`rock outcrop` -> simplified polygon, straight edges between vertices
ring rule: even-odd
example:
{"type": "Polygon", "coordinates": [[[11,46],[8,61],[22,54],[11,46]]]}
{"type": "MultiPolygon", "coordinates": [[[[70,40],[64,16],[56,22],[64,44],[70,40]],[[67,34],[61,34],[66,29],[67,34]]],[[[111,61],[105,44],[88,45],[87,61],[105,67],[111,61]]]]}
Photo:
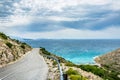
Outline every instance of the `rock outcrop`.
{"type": "Polygon", "coordinates": [[[17,60],[22,57],[25,53],[31,50],[31,47],[25,43],[19,42],[18,40],[12,39],[4,34],[0,32],[0,67],[2,67],[8,64],[17,60]]]}

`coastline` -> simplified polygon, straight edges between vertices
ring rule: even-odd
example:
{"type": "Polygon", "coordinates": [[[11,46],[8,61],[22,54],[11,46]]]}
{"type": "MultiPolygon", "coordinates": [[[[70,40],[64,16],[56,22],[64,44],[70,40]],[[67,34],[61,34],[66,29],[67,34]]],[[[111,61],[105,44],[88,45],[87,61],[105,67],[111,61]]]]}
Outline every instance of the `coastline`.
{"type": "MultiPolygon", "coordinates": [[[[66,66],[66,63],[61,63],[61,67],[62,67],[63,73],[66,73],[66,71],[67,71],[71,68],[74,70],[78,71],[78,72],[82,76],[86,78],[86,80],[104,80],[98,76],[97,76],[90,72],[88,72],[74,66],[66,66]]],[[[57,69],[57,65],[54,64],[54,61],[45,57],[44,58],[49,68],[48,77],[47,78],[49,80],[50,79],[50,80],[59,80],[59,77],[61,77],[59,76],[59,70],[57,69]],[[53,64],[54,64],[54,65],[53,64]]],[[[68,78],[69,78],[69,77],[68,78]]]]}
{"type": "MultiPolygon", "coordinates": [[[[96,60],[95,59],[100,57],[98,56],[96,56],[92,58],[94,62],[88,63],[80,63],[76,64],[77,63],[71,62],[73,63],[77,65],[95,65],[100,67],[100,64],[96,62],[96,60]]],[[[69,60],[68,59],[68,61],[69,61],[69,60]]]]}
{"type": "Polygon", "coordinates": [[[96,66],[101,67],[101,64],[100,64],[95,60],[99,58],[99,56],[96,56],[93,58],[95,63],[94,65],[98,65],[96,66]]]}
{"type": "Polygon", "coordinates": [[[71,61],[77,64],[86,63],[84,64],[88,63],[87,64],[91,63],[90,64],[94,62],[94,59],[91,58],[93,58],[98,55],[98,56],[100,55],[104,55],[106,53],[116,49],[120,47],[119,43],[118,45],[119,41],[120,40],[115,41],[117,40],[113,41],[115,40],[99,40],[101,39],[95,40],[86,40],[88,39],[83,40],[79,39],[81,40],[63,40],[65,39],[61,40],[57,40],[53,39],[54,40],[48,39],[39,39],[35,40],[25,40],[25,42],[29,44],[33,47],[40,47],[40,46],[45,48],[52,53],[59,55],[65,58],[66,59],[71,61]],[[100,45],[98,44],[101,43],[100,45]],[[78,62],[81,61],[80,63],[78,62]],[[109,48],[108,46],[109,44],[109,48]]]}
{"type": "MultiPolygon", "coordinates": [[[[73,70],[78,72],[80,74],[78,75],[84,78],[84,80],[104,80],[102,78],[90,72],[88,72],[84,70],[83,70],[79,67],[77,66],[80,66],[69,61],[64,59],[65,58],[60,57],[46,51],[44,51],[40,50],[40,56],[41,54],[44,58],[49,68],[48,77],[47,76],[48,80],[59,80],[60,75],[59,77],[59,71],[57,67],[58,67],[55,61],[49,58],[48,58],[45,56],[44,55],[48,54],[48,56],[53,56],[59,59],[61,63],[60,63],[64,74],[66,74],[66,73],[69,69],[73,69],[73,70]]],[[[68,77],[70,80],[70,75],[68,77]]]]}

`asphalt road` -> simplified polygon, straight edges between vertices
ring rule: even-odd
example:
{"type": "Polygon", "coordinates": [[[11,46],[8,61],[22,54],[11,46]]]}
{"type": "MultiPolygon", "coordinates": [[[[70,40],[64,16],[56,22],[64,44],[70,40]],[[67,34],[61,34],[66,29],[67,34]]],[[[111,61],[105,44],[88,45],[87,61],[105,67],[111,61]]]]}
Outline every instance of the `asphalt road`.
{"type": "Polygon", "coordinates": [[[0,68],[0,79],[3,80],[46,80],[48,69],[47,65],[44,60],[42,56],[39,55],[39,50],[38,48],[34,48],[33,50],[22,59],[15,63],[7,66],[3,68],[0,68]]]}

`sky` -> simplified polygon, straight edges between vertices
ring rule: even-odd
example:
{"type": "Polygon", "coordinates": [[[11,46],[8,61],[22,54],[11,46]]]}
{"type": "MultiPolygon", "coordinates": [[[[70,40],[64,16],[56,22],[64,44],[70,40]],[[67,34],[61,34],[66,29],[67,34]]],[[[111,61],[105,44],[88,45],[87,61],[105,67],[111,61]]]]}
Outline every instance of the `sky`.
{"type": "Polygon", "coordinates": [[[0,31],[5,33],[10,36],[22,38],[35,39],[120,39],[120,0],[0,0],[0,31]]]}

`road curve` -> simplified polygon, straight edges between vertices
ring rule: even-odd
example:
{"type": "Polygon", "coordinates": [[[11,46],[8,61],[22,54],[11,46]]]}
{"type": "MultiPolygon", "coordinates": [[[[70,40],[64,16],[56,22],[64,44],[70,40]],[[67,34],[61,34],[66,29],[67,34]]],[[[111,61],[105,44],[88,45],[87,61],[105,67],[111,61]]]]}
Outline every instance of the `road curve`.
{"type": "Polygon", "coordinates": [[[7,66],[3,68],[0,68],[0,79],[3,80],[46,80],[47,75],[48,71],[48,67],[44,60],[42,56],[39,55],[39,50],[38,48],[34,48],[30,53],[29,51],[29,55],[28,53],[24,58],[13,64],[7,66]]]}

